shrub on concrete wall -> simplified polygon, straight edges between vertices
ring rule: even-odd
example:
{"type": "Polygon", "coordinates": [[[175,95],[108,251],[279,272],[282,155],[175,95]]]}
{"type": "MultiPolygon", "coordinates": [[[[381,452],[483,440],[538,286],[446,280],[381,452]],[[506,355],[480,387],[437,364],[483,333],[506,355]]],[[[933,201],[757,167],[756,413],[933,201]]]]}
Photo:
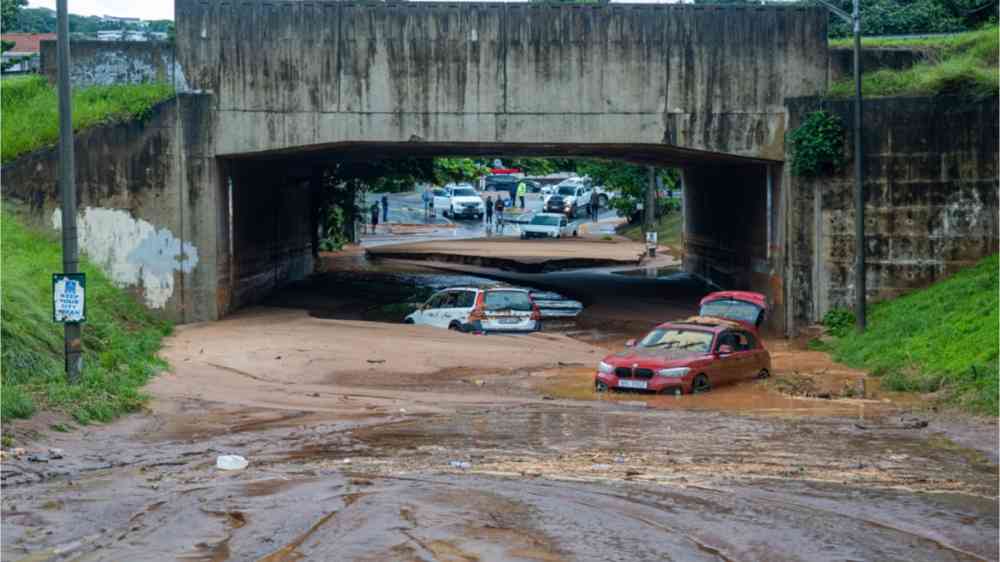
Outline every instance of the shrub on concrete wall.
{"type": "Polygon", "coordinates": [[[843,164],[844,130],[838,117],[823,111],[816,111],[807,116],[800,127],[790,133],[791,158],[791,172],[799,176],[814,176],[835,171],[843,164]]]}

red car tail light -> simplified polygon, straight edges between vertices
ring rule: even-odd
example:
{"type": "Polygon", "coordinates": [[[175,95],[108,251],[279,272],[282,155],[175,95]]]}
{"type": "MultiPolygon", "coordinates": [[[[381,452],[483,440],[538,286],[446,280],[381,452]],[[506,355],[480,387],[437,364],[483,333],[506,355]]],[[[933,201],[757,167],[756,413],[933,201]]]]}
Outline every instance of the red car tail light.
{"type": "Polygon", "coordinates": [[[468,318],[468,322],[481,321],[485,319],[484,293],[481,292],[477,295],[474,307],[468,318]]]}

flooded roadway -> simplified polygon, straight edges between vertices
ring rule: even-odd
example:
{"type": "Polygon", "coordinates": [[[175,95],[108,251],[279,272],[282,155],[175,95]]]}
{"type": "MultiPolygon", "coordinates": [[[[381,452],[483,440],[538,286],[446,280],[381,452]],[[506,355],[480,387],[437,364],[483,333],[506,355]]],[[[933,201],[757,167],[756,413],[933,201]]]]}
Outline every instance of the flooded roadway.
{"type": "MultiPolygon", "coordinates": [[[[357,277],[336,276],[276,297],[270,304],[308,309],[312,315],[278,308],[255,308],[227,321],[180,329],[165,352],[173,370],[153,381],[150,411],[107,426],[86,427],[70,434],[50,433],[29,446],[45,461],[7,458],[3,464],[3,560],[45,560],[400,560],[476,561],[499,560],[997,560],[998,506],[995,423],[969,427],[994,443],[984,451],[952,441],[948,420],[917,413],[927,424],[913,424],[906,407],[876,399],[828,400],[784,396],[762,381],[721,388],[702,396],[596,395],[592,389],[592,361],[656,318],[647,309],[684,308],[684,288],[665,298],[653,280],[614,275],[637,290],[633,298],[601,292],[567,334],[481,337],[370,321],[372,314],[395,315],[416,287],[463,281],[437,272],[381,263],[375,270],[360,263],[357,277]],[[214,468],[217,455],[245,455],[250,466],[232,473],[214,468]],[[632,319],[609,328],[604,313],[632,319]]],[[[853,377],[810,355],[795,368],[822,371],[824,377],[853,377]]]]}

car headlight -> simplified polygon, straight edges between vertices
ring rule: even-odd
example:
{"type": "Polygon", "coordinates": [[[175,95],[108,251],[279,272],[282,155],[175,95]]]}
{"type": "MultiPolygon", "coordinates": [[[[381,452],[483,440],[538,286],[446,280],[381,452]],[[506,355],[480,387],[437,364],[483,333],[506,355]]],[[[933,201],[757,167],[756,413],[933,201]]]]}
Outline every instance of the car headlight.
{"type": "Polygon", "coordinates": [[[687,374],[691,369],[686,367],[682,367],[678,368],[662,369],[657,371],[657,374],[662,377],[673,378],[677,378],[682,377],[687,374]]]}
{"type": "Polygon", "coordinates": [[[614,367],[611,365],[601,361],[598,366],[598,371],[603,374],[610,374],[614,372],[614,367]]]}

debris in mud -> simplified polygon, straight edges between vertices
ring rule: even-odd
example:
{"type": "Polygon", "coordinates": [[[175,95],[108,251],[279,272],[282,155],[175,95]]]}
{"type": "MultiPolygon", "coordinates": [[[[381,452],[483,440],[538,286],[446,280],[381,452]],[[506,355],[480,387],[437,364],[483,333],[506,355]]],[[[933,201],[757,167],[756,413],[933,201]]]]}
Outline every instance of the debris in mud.
{"type": "Polygon", "coordinates": [[[859,429],[864,430],[886,430],[909,429],[922,429],[928,427],[929,423],[927,420],[915,418],[909,418],[909,419],[901,417],[898,424],[868,425],[860,423],[855,423],[854,426],[859,429]]]}
{"type": "Polygon", "coordinates": [[[387,362],[383,359],[369,359],[366,361],[370,364],[381,364],[387,362]]]}
{"type": "Polygon", "coordinates": [[[217,458],[216,467],[222,470],[242,470],[248,466],[248,462],[246,458],[238,455],[221,455],[217,458]]]}
{"type": "Polygon", "coordinates": [[[471,463],[465,461],[453,460],[449,462],[449,466],[456,468],[466,470],[471,468],[471,463]]]}

